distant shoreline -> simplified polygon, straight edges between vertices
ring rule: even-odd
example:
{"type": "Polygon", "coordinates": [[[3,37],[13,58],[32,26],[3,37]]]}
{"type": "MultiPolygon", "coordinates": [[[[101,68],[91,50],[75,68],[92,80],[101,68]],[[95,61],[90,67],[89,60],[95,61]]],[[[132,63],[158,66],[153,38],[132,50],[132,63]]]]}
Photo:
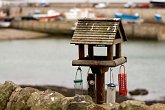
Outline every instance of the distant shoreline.
{"type": "Polygon", "coordinates": [[[43,38],[47,38],[49,35],[45,33],[37,32],[30,31],[17,29],[4,28],[0,28],[0,32],[1,30],[0,35],[0,40],[8,40],[23,39],[30,39],[43,38]]]}

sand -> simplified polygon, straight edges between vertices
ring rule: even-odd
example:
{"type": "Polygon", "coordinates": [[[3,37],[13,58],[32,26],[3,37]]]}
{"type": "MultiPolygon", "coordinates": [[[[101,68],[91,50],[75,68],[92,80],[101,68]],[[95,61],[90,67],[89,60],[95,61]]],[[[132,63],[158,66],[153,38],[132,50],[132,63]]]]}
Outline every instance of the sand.
{"type": "Polygon", "coordinates": [[[40,38],[44,38],[48,37],[48,34],[44,33],[36,32],[29,31],[17,29],[2,28],[0,30],[0,40],[7,40],[22,39],[31,39],[40,38]]]}

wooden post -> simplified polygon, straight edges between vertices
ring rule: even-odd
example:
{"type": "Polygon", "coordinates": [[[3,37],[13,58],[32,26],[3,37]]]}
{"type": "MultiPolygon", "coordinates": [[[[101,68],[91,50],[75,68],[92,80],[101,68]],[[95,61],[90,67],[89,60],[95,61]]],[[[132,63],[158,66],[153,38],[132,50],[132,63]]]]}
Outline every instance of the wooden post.
{"type": "Polygon", "coordinates": [[[81,45],[77,45],[79,46],[79,51],[78,49],[79,53],[79,60],[80,60],[84,59],[85,53],[84,49],[84,45],[82,43],[81,45]]]}
{"type": "MultiPolygon", "coordinates": [[[[88,95],[92,97],[92,98],[94,101],[96,97],[95,94],[95,74],[93,73],[94,74],[89,74],[89,72],[87,77],[88,85],[88,95]],[[92,81],[94,82],[91,82],[92,81]],[[93,84],[92,85],[92,83],[93,83],[93,84]]],[[[88,55],[90,60],[94,59],[94,56],[93,45],[88,45],[88,55]]]]}
{"type": "Polygon", "coordinates": [[[105,73],[97,73],[96,76],[96,103],[99,104],[103,104],[105,101],[105,73]]]}
{"type": "Polygon", "coordinates": [[[120,44],[116,44],[116,58],[120,58],[121,56],[121,44],[119,43],[120,44]]]}
{"type": "Polygon", "coordinates": [[[107,72],[109,67],[91,67],[92,72],[96,74],[96,103],[99,104],[103,104],[105,101],[105,72],[107,72]]]}
{"type": "Polygon", "coordinates": [[[94,58],[93,45],[88,45],[88,54],[90,59],[93,59],[94,58]]]}
{"type": "Polygon", "coordinates": [[[107,47],[107,60],[113,60],[113,45],[111,45],[107,47]]]}

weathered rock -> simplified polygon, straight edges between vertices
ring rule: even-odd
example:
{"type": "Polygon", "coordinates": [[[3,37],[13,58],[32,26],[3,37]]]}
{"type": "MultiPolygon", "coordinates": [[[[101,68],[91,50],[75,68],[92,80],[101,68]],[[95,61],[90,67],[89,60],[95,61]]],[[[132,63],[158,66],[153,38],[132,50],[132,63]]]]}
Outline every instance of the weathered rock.
{"type": "Polygon", "coordinates": [[[100,105],[96,104],[93,102],[91,97],[87,95],[84,95],[80,96],[76,96],[73,98],[68,106],[67,110],[118,110],[119,106],[119,105],[118,103],[112,104],[104,104],[100,105]]]}
{"type": "MultiPolygon", "coordinates": [[[[104,107],[102,107],[96,104],[92,104],[87,107],[87,110],[106,110],[104,107]]],[[[107,109],[108,110],[108,109],[107,109]]],[[[110,109],[109,110],[110,110],[110,109]]]]}
{"type": "Polygon", "coordinates": [[[74,97],[66,97],[62,99],[62,110],[67,110],[67,109],[70,104],[74,99],[74,97]]]}
{"type": "Polygon", "coordinates": [[[68,106],[67,110],[88,110],[88,106],[92,104],[93,104],[92,98],[90,96],[86,95],[81,95],[79,96],[75,96],[68,106]]]}
{"type": "Polygon", "coordinates": [[[33,92],[39,91],[38,90],[33,88],[27,87],[25,88],[17,88],[11,95],[9,101],[7,105],[6,110],[30,110],[30,107],[27,106],[27,101],[33,92]]]}
{"type": "Polygon", "coordinates": [[[119,104],[117,103],[113,104],[104,104],[100,105],[96,104],[91,104],[89,107],[88,105],[88,110],[118,110],[119,106],[119,104]]]}
{"type": "Polygon", "coordinates": [[[93,103],[93,102],[92,98],[88,95],[77,95],[76,97],[75,95],[72,101],[73,102],[80,102],[85,101],[86,102],[93,103]]]}
{"type": "Polygon", "coordinates": [[[157,103],[159,104],[154,104],[149,107],[149,110],[165,110],[165,104],[161,104],[157,103]]]}
{"type": "Polygon", "coordinates": [[[120,104],[117,103],[113,104],[95,104],[90,96],[86,95],[71,97],[65,97],[61,94],[52,90],[40,91],[36,89],[28,87],[26,88],[22,88],[18,86],[11,82],[7,81],[3,84],[0,84],[0,110],[165,110],[165,104],[156,104],[149,106],[146,105],[145,102],[142,101],[130,100],[125,101],[120,104]]]}
{"type": "Polygon", "coordinates": [[[57,92],[51,91],[52,90],[47,90],[42,92],[40,91],[39,91],[32,93],[27,102],[27,106],[31,109],[29,110],[62,110],[62,102],[61,102],[64,97],[63,95],[57,92]]]}
{"type": "Polygon", "coordinates": [[[67,110],[88,110],[88,107],[87,106],[91,104],[88,102],[70,102],[72,103],[68,106],[67,110]]]}
{"type": "Polygon", "coordinates": [[[129,101],[125,101],[120,104],[119,109],[120,110],[148,110],[149,107],[146,105],[145,106],[145,102],[141,101],[131,100],[127,100],[129,101]]]}
{"type": "Polygon", "coordinates": [[[129,94],[133,96],[134,95],[147,95],[149,92],[145,89],[136,89],[129,92],[129,94]]]}
{"type": "Polygon", "coordinates": [[[5,109],[10,96],[12,93],[18,86],[13,83],[14,82],[6,81],[4,84],[0,85],[0,110],[4,110],[5,109]]]}

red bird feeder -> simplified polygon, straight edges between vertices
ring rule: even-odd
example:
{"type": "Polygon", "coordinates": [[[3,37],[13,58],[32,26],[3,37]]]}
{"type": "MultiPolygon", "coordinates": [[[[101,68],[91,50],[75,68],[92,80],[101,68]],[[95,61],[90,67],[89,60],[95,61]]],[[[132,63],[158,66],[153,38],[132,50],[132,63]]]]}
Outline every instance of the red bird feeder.
{"type": "Polygon", "coordinates": [[[119,87],[119,95],[122,96],[127,96],[127,75],[125,71],[125,66],[123,65],[121,65],[119,71],[118,77],[119,87]],[[124,72],[124,73],[121,72],[122,68],[123,66],[124,72]]]}

